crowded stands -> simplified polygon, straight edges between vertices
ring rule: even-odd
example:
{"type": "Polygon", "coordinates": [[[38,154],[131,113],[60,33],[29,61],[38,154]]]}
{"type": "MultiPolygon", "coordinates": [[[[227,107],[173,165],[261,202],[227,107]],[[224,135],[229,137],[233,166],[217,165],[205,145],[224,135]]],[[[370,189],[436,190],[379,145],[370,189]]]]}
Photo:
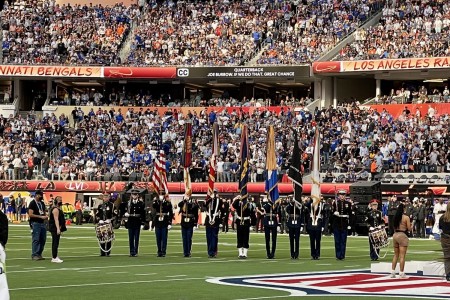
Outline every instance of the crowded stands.
{"type": "Polygon", "coordinates": [[[342,60],[390,59],[394,58],[427,57],[445,56],[449,55],[449,48],[448,39],[450,20],[450,6],[448,0],[440,1],[426,1],[411,0],[407,1],[396,1],[394,6],[385,7],[383,11],[383,16],[379,23],[366,30],[359,30],[355,35],[355,41],[342,49],[336,60],[342,60]]]}
{"type": "Polygon", "coordinates": [[[266,38],[269,31],[275,30],[279,21],[279,10],[268,8],[268,1],[257,0],[239,1],[218,0],[213,2],[200,2],[184,4],[174,6],[164,5],[149,9],[140,18],[138,27],[134,30],[135,40],[132,45],[132,49],[127,63],[134,65],[215,65],[240,65],[252,58],[259,49],[261,44],[266,38]]]}
{"type": "Polygon", "coordinates": [[[450,172],[449,140],[445,132],[449,124],[448,115],[438,115],[431,109],[425,117],[406,109],[396,121],[385,111],[360,110],[357,105],[347,105],[336,109],[330,108],[311,112],[301,107],[294,110],[284,105],[278,114],[258,107],[251,115],[238,108],[220,112],[213,109],[183,114],[175,108],[160,117],[156,108],[93,109],[87,114],[74,112],[71,117],[63,116],[45,115],[43,119],[34,121],[32,114],[26,119],[9,117],[2,119],[3,146],[2,159],[4,163],[2,177],[19,179],[25,176],[36,176],[35,167],[39,167],[44,177],[56,180],[151,180],[153,160],[161,147],[167,155],[168,181],[182,181],[182,169],[180,162],[183,143],[183,126],[188,119],[192,120],[194,157],[191,171],[192,181],[207,181],[208,159],[211,155],[211,126],[216,121],[220,126],[220,157],[218,165],[218,181],[235,181],[238,173],[239,137],[243,124],[247,123],[250,130],[250,178],[252,182],[263,181],[265,169],[265,142],[267,125],[274,124],[277,132],[276,141],[277,159],[281,179],[288,169],[293,143],[291,128],[300,130],[303,154],[303,167],[308,174],[312,155],[313,124],[318,123],[324,127],[322,141],[322,172],[330,171],[324,180],[328,181],[334,177],[333,173],[346,173],[349,180],[370,179],[371,164],[375,162],[377,171],[390,172],[450,172]],[[45,153],[56,145],[58,151],[53,159],[47,160],[45,153]],[[55,136],[62,139],[62,143],[56,143],[55,136]]]}
{"type": "Polygon", "coordinates": [[[269,34],[267,40],[268,46],[258,60],[258,64],[282,64],[289,65],[305,63],[309,63],[316,60],[333,48],[338,42],[353,32],[367,20],[372,15],[377,12],[383,7],[384,1],[380,0],[362,1],[352,0],[350,1],[316,1],[299,4],[293,12],[285,16],[285,22],[281,30],[269,34]]]}
{"type": "Polygon", "coordinates": [[[257,64],[295,64],[312,62],[335,46],[337,42],[353,32],[384,5],[384,0],[351,1],[278,1],[256,0],[236,1],[222,0],[193,2],[153,1],[147,6],[117,4],[113,6],[91,5],[60,5],[48,0],[34,2],[16,2],[10,5],[6,4],[2,12],[1,25],[3,32],[3,64],[64,64],[109,65],[125,64],[135,66],[162,65],[182,65],[199,66],[242,65],[259,56],[257,64]],[[125,62],[118,55],[124,49],[125,62]],[[128,34],[132,35],[131,41],[125,45],[128,34]],[[136,25],[132,27],[132,19],[136,25]]]}
{"type": "Polygon", "coordinates": [[[3,64],[93,64],[108,65],[120,63],[118,52],[128,34],[131,20],[139,15],[139,8],[135,6],[125,6],[121,4],[117,4],[111,7],[78,5],[59,5],[52,1],[44,1],[40,2],[18,2],[13,5],[6,4],[2,12],[1,22],[3,33],[3,64]]]}

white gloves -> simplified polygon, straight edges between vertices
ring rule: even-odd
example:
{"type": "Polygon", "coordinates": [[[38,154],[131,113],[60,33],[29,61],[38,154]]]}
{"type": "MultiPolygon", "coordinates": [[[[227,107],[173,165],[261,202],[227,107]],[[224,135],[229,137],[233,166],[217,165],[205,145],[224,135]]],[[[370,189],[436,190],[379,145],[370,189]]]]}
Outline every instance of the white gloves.
{"type": "Polygon", "coordinates": [[[374,230],[374,227],[370,227],[369,229],[370,231],[374,230]]]}
{"type": "Polygon", "coordinates": [[[104,224],[104,222],[105,221],[101,220],[100,219],[99,224],[104,224]]]}
{"type": "Polygon", "coordinates": [[[324,229],[323,226],[321,230],[323,233],[324,229]]]}
{"type": "Polygon", "coordinates": [[[339,212],[337,211],[335,211],[334,214],[335,216],[339,216],[339,212]]]}
{"type": "Polygon", "coordinates": [[[168,225],[167,229],[168,228],[169,231],[172,227],[171,225],[168,225]]]}
{"type": "Polygon", "coordinates": [[[254,227],[252,225],[250,228],[250,231],[253,231],[254,227]]]}
{"type": "Polygon", "coordinates": [[[195,225],[193,228],[193,231],[196,231],[197,229],[197,227],[195,225]]]}
{"type": "Polygon", "coordinates": [[[129,213],[127,211],[124,215],[125,217],[129,217],[129,213]]]}
{"type": "Polygon", "coordinates": [[[277,228],[277,232],[280,233],[281,231],[281,227],[279,225],[277,228]]]}
{"type": "Polygon", "coordinates": [[[351,228],[351,226],[348,226],[347,229],[350,230],[351,228]]]}
{"type": "Polygon", "coordinates": [[[300,231],[303,231],[303,227],[300,227],[300,231]]]}
{"type": "Polygon", "coordinates": [[[107,219],[109,220],[105,220],[105,223],[111,223],[111,220],[107,219]]]}

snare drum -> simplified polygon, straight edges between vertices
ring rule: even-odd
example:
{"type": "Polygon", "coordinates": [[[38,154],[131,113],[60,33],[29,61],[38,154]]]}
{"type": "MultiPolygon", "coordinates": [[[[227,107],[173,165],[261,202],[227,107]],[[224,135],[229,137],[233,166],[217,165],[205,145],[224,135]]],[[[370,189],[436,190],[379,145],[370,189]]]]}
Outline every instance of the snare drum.
{"type": "Polygon", "coordinates": [[[378,249],[386,247],[390,244],[389,243],[388,237],[386,231],[383,227],[379,227],[381,228],[376,228],[370,231],[369,232],[369,238],[374,248],[378,249]]]}
{"type": "Polygon", "coordinates": [[[97,224],[96,228],[96,232],[97,238],[100,244],[104,244],[112,241],[116,238],[115,237],[113,230],[113,227],[111,223],[105,223],[103,224],[97,224]]]}

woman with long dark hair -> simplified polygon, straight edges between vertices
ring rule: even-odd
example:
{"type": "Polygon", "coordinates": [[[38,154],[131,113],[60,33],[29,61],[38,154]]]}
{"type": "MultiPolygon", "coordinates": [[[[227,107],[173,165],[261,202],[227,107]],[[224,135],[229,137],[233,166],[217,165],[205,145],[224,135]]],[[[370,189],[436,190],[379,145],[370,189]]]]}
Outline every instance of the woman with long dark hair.
{"type": "Polygon", "coordinates": [[[394,251],[394,255],[392,263],[392,269],[390,277],[395,279],[396,275],[395,269],[396,270],[398,260],[400,264],[400,269],[399,278],[407,278],[404,272],[406,254],[409,243],[408,232],[412,231],[411,230],[411,222],[409,216],[405,215],[405,207],[402,202],[398,207],[395,215],[393,219],[394,228],[395,232],[393,236],[394,251]]]}
{"type": "Polygon", "coordinates": [[[64,215],[61,209],[62,205],[62,198],[59,196],[57,196],[53,205],[51,209],[49,221],[49,230],[52,236],[52,258],[51,262],[56,263],[62,263],[63,261],[58,256],[58,250],[61,233],[67,230],[66,228],[64,215]]]}
{"type": "Polygon", "coordinates": [[[444,256],[444,267],[447,281],[450,281],[450,205],[447,205],[447,207],[446,211],[439,221],[439,229],[441,229],[442,230],[440,239],[443,252],[444,256]]]}

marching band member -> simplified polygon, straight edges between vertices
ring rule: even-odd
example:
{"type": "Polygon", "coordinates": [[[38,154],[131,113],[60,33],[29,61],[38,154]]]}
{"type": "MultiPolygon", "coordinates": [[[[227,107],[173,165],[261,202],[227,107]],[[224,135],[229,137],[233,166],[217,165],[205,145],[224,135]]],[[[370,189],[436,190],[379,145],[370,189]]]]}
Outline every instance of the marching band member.
{"type": "Polygon", "coordinates": [[[247,258],[247,255],[249,247],[249,240],[251,221],[251,217],[254,212],[255,206],[246,198],[242,199],[241,195],[237,195],[233,200],[232,205],[236,212],[237,238],[237,247],[239,250],[239,258],[243,259],[247,258]]]}
{"type": "Polygon", "coordinates": [[[304,220],[304,208],[303,204],[295,200],[293,195],[292,195],[289,202],[286,207],[287,219],[287,226],[289,230],[290,247],[291,259],[298,259],[299,255],[299,251],[300,233],[302,229],[304,220]]]}
{"type": "Polygon", "coordinates": [[[307,220],[307,229],[310,239],[311,256],[313,260],[319,260],[320,256],[321,240],[323,228],[324,206],[324,201],[321,201],[316,205],[313,204],[313,199],[312,198],[307,202],[305,215],[307,220]]]}
{"type": "Polygon", "coordinates": [[[339,193],[338,200],[333,202],[332,208],[333,214],[333,220],[332,224],[333,229],[333,233],[335,241],[335,252],[337,260],[345,260],[346,245],[347,237],[347,232],[349,225],[349,218],[352,213],[352,207],[350,202],[346,200],[346,191],[342,189],[339,193]]]}
{"type": "Polygon", "coordinates": [[[128,230],[129,241],[130,257],[137,257],[139,248],[139,243],[141,226],[145,220],[145,210],[144,203],[139,200],[139,190],[134,189],[129,192],[131,192],[131,196],[126,206],[126,211],[123,216],[126,218],[125,226],[128,230]]]}
{"type": "MultiPolygon", "coordinates": [[[[105,192],[102,196],[104,203],[100,204],[98,207],[97,211],[96,216],[99,220],[99,224],[110,223],[111,223],[112,220],[114,216],[114,206],[112,202],[110,202],[110,194],[106,193],[105,192]]],[[[108,242],[104,244],[100,244],[100,256],[110,256],[111,252],[112,245],[111,242],[108,242]]]]}
{"type": "Polygon", "coordinates": [[[264,218],[263,223],[265,234],[266,250],[268,259],[275,259],[275,253],[277,241],[277,235],[278,221],[277,217],[278,203],[273,204],[267,197],[264,197],[262,205],[262,213],[264,218]],[[270,245],[270,239],[272,236],[272,248],[270,245]]]}
{"type": "Polygon", "coordinates": [[[217,255],[217,251],[219,227],[221,223],[221,218],[223,211],[223,201],[219,198],[217,189],[214,189],[214,194],[213,198],[207,199],[205,204],[206,208],[206,213],[207,215],[205,219],[206,234],[208,255],[209,258],[215,258],[217,255]]]}
{"type": "Polygon", "coordinates": [[[197,224],[198,216],[198,211],[199,207],[193,200],[191,196],[191,192],[189,191],[182,201],[177,205],[180,209],[181,219],[181,229],[183,244],[183,249],[184,257],[191,257],[192,239],[194,228],[197,224]]]}
{"type": "Polygon", "coordinates": [[[173,208],[169,198],[168,194],[164,195],[160,195],[158,199],[153,202],[153,208],[155,211],[155,220],[154,222],[156,239],[158,251],[157,257],[166,257],[166,252],[168,235],[168,231],[171,227],[173,216],[173,208]]]}
{"type": "MultiPolygon", "coordinates": [[[[380,226],[384,226],[384,222],[382,218],[382,213],[378,209],[378,203],[377,199],[373,199],[370,203],[370,210],[367,214],[366,219],[367,224],[369,227],[369,232],[380,226]]],[[[374,248],[374,247],[369,237],[370,252],[370,256],[372,261],[377,261],[379,257],[379,249],[374,248]]]]}

